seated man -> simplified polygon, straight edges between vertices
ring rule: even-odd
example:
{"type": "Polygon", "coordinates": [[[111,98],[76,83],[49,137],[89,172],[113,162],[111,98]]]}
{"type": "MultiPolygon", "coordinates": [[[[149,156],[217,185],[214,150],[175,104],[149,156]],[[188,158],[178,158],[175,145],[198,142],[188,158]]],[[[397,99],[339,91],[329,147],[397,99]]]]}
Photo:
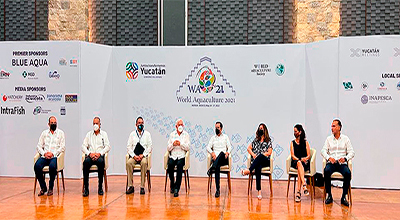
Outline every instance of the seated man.
{"type": "Polygon", "coordinates": [[[325,200],[325,204],[329,204],[333,202],[333,199],[331,193],[331,176],[334,172],[338,172],[342,174],[344,178],[343,185],[343,191],[341,201],[341,205],[350,206],[346,198],[350,184],[351,176],[351,172],[348,167],[347,161],[352,159],[355,154],[349,138],[341,133],[342,124],[339,119],[334,119],[331,126],[332,135],[327,138],[321,152],[322,157],[326,159],[327,163],[324,172],[325,188],[328,195],[327,199],[325,200]]]}
{"type": "Polygon", "coordinates": [[[102,195],[104,194],[102,185],[103,181],[105,163],[104,159],[104,155],[110,151],[110,145],[107,133],[100,129],[101,125],[99,116],[93,119],[93,131],[89,131],[84,139],[82,147],[82,151],[85,155],[85,159],[83,163],[84,190],[82,195],[86,198],[89,194],[89,170],[92,165],[96,165],[98,169],[98,195],[102,195]]]}
{"type": "Polygon", "coordinates": [[[171,132],[168,142],[168,146],[167,148],[170,153],[169,155],[168,166],[167,170],[169,174],[170,182],[170,193],[174,193],[174,197],[178,197],[181,184],[183,169],[185,162],[185,158],[186,152],[190,150],[189,146],[190,142],[189,134],[184,130],[184,125],[182,119],[178,119],[176,123],[176,131],[171,132]],[[174,171],[176,165],[177,169],[176,181],[174,181],[174,171]]]}
{"type": "Polygon", "coordinates": [[[47,129],[42,132],[37,145],[37,151],[41,156],[36,162],[34,166],[35,175],[40,185],[41,189],[38,196],[44,195],[47,189],[43,174],[43,169],[45,166],[49,166],[49,174],[50,178],[49,183],[49,190],[47,194],[49,196],[53,195],[53,190],[55,177],[57,174],[57,158],[61,153],[65,151],[65,139],[64,132],[57,128],[57,120],[55,116],[51,116],[48,123],[49,129],[47,129]]]}
{"type": "Polygon", "coordinates": [[[133,172],[135,164],[140,164],[141,168],[141,185],[140,194],[145,194],[144,186],[145,186],[146,175],[148,166],[148,162],[147,159],[152,150],[152,142],[150,133],[144,129],[144,121],[142,117],[138,117],[136,120],[136,130],[131,132],[128,140],[127,147],[127,151],[129,155],[129,159],[126,164],[126,168],[128,179],[128,189],[126,190],[126,194],[134,193],[133,180],[133,172]]]}

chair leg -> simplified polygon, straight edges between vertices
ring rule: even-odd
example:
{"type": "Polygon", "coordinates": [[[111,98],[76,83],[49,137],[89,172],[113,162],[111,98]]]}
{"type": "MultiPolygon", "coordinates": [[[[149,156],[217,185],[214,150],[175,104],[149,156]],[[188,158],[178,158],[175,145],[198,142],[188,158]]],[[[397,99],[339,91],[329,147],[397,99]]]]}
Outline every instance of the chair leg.
{"type": "Polygon", "coordinates": [[[250,188],[251,192],[252,190],[253,178],[253,174],[252,173],[248,174],[251,175],[250,188]]]}
{"type": "Polygon", "coordinates": [[[323,202],[326,198],[326,187],[324,184],[323,198],[322,196],[323,200],[323,202]]]}
{"type": "Polygon", "coordinates": [[[351,189],[351,185],[349,185],[348,196],[349,196],[350,204],[352,205],[353,204],[352,201],[351,189]]]}
{"type": "Polygon", "coordinates": [[[229,193],[231,193],[231,184],[230,171],[227,173],[228,179],[228,183],[229,193]]]}
{"type": "Polygon", "coordinates": [[[315,176],[312,177],[313,191],[313,198],[315,198],[315,176]]]}
{"type": "Polygon", "coordinates": [[[186,171],[184,171],[185,187],[186,192],[187,194],[187,180],[186,177],[187,179],[186,172],[186,171]]]}
{"type": "Polygon", "coordinates": [[[248,181],[248,196],[250,193],[250,186],[251,178],[251,174],[249,174],[248,181]]]}
{"type": "Polygon", "coordinates": [[[147,175],[148,187],[148,191],[151,192],[151,181],[150,170],[147,170],[147,175]]]}
{"type": "Polygon", "coordinates": [[[289,173],[288,178],[287,191],[287,196],[288,198],[288,194],[290,186],[290,180],[291,176],[289,173]]]}
{"type": "MultiPolygon", "coordinates": [[[[59,176],[58,171],[56,175],[57,187],[57,191],[59,195],[59,176]]],[[[50,174],[49,173],[49,175],[50,175],[50,174]]]]}
{"type": "Polygon", "coordinates": [[[168,172],[166,169],[165,180],[165,185],[164,192],[166,192],[167,181],[168,177],[168,172]]]}
{"type": "Polygon", "coordinates": [[[61,172],[62,181],[63,187],[63,191],[65,191],[65,187],[64,178],[63,170],[59,171],[61,172]]]}
{"type": "Polygon", "coordinates": [[[294,194],[293,194],[295,198],[296,190],[296,184],[297,186],[296,182],[297,176],[294,176],[294,194]]]}
{"type": "Polygon", "coordinates": [[[270,196],[272,197],[273,196],[272,181],[272,175],[270,174],[268,175],[270,186],[270,196]]]}
{"type": "Polygon", "coordinates": [[[313,193],[312,189],[313,191],[312,184],[311,176],[308,177],[310,184],[310,188],[311,194],[310,192],[311,196],[311,199],[313,199],[313,193]]]}
{"type": "Polygon", "coordinates": [[[189,178],[190,180],[189,176],[189,173],[187,169],[186,171],[187,175],[188,187],[190,190],[190,185],[189,178]]]}
{"type": "Polygon", "coordinates": [[[106,193],[108,190],[107,177],[106,170],[104,170],[104,177],[105,189],[106,193]]]}
{"type": "Polygon", "coordinates": [[[36,193],[36,189],[37,181],[36,174],[35,176],[34,189],[34,195],[36,193]]]}

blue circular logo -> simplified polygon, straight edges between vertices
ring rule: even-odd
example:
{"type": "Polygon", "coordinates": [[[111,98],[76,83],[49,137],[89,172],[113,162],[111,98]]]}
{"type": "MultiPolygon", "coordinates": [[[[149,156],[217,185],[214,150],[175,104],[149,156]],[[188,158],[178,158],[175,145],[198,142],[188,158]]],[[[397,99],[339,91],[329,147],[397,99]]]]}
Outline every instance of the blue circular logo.
{"type": "Polygon", "coordinates": [[[361,98],[362,105],[363,104],[367,104],[368,102],[368,96],[367,95],[363,95],[361,98]]]}
{"type": "Polygon", "coordinates": [[[285,68],[283,64],[278,64],[276,67],[275,72],[276,70],[276,73],[278,76],[282,76],[285,72],[285,68]]]}
{"type": "Polygon", "coordinates": [[[400,90],[400,82],[398,82],[397,85],[397,89],[400,90]]]}

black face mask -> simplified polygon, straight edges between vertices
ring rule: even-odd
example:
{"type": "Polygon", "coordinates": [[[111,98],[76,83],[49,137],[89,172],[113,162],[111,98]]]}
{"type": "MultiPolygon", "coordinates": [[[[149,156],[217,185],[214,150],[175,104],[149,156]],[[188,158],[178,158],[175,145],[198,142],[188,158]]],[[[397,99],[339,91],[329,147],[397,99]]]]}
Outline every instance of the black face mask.
{"type": "Polygon", "coordinates": [[[260,137],[264,135],[264,131],[260,129],[257,131],[257,135],[260,137]]]}
{"type": "Polygon", "coordinates": [[[55,131],[57,127],[57,124],[50,124],[50,130],[55,131]]]}
{"type": "Polygon", "coordinates": [[[141,131],[144,129],[144,125],[140,124],[139,126],[138,124],[138,130],[141,131]]]}
{"type": "Polygon", "coordinates": [[[220,134],[220,130],[216,128],[215,131],[218,136],[220,134]]]}

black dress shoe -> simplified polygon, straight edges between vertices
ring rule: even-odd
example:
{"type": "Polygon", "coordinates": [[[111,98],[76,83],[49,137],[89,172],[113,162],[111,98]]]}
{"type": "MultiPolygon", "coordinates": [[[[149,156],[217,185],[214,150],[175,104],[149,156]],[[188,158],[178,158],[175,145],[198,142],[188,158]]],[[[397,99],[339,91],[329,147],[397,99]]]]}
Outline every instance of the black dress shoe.
{"type": "Polygon", "coordinates": [[[219,198],[220,196],[220,190],[217,190],[215,194],[215,198],[219,198]]]}
{"type": "Polygon", "coordinates": [[[126,192],[126,194],[130,194],[134,193],[134,187],[132,186],[130,186],[126,192]]]}
{"type": "Polygon", "coordinates": [[[346,198],[344,197],[342,197],[341,200],[341,204],[345,206],[349,207],[349,204],[346,198]]]}
{"type": "Polygon", "coordinates": [[[178,189],[175,189],[174,192],[174,197],[178,197],[179,196],[179,192],[178,189]]]}
{"type": "Polygon", "coordinates": [[[174,189],[172,187],[170,190],[171,195],[172,194],[174,194],[174,189]]]}
{"type": "Polygon", "coordinates": [[[47,191],[47,189],[41,189],[39,193],[38,192],[38,196],[40,196],[44,195],[47,191]]]}
{"type": "Polygon", "coordinates": [[[328,195],[327,199],[325,200],[325,204],[331,204],[333,201],[332,195],[328,195]]]}
{"type": "Polygon", "coordinates": [[[98,190],[98,195],[104,195],[104,192],[102,187],[99,187],[98,190]]]}
{"type": "Polygon", "coordinates": [[[140,189],[140,194],[143,195],[145,194],[145,189],[143,188],[140,189]]]}
{"type": "Polygon", "coordinates": [[[53,190],[50,189],[47,194],[48,196],[52,196],[53,194],[53,190]]]}
{"type": "Polygon", "coordinates": [[[89,190],[87,189],[86,188],[82,194],[83,197],[87,197],[89,194],[89,190]]]}

